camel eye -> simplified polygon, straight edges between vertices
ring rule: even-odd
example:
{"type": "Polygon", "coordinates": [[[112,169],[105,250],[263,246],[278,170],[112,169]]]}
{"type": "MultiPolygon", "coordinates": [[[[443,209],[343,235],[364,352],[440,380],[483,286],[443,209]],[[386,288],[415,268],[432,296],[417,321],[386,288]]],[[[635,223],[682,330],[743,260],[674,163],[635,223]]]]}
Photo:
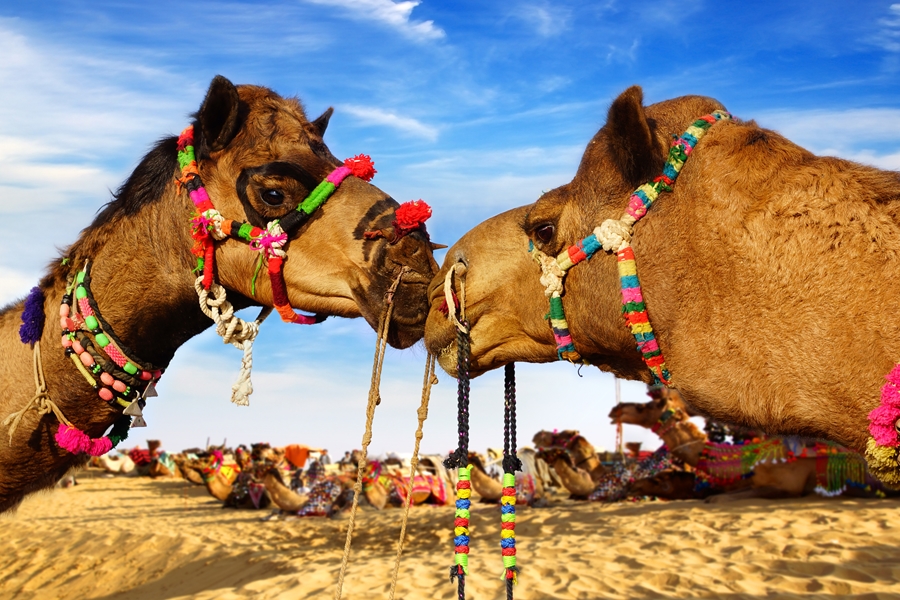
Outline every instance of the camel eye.
{"type": "Polygon", "coordinates": [[[262,201],[271,206],[278,206],[283,204],[285,197],[283,191],[276,189],[266,189],[261,191],[261,197],[262,201]]]}
{"type": "Polygon", "coordinates": [[[542,243],[547,244],[553,239],[555,232],[555,227],[551,224],[545,224],[537,228],[534,233],[535,237],[542,243]]]}

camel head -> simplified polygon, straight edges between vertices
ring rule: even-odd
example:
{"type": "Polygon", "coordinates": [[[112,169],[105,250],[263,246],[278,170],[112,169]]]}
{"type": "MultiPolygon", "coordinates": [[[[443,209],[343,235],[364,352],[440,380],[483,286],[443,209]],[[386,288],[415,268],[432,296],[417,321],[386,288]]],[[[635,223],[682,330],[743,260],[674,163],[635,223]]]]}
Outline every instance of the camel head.
{"type": "Polygon", "coordinates": [[[615,424],[621,423],[626,424],[638,425],[649,429],[656,423],[668,406],[668,399],[661,396],[645,403],[621,403],[613,407],[609,415],[612,423],[615,424]]]}
{"type": "MultiPolygon", "coordinates": [[[[426,290],[437,268],[428,236],[421,219],[412,224],[398,218],[398,201],[353,173],[342,180],[331,196],[300,221],[298,206],[341,165],[322,140],[332,113],[331,109],[310,122],[297,98],[283,98],[267,88],[247,85],[236,86],[219,75],[212,82],[194,123],[194,142],[199,171],[212,203],[223,217],[264,229],[268,223],[278,219],[288,234],[283,271],[288,299],[293,308],[322,316],[363,317],[376,329],[390,287],[403,268],[404,275],[393,299],[394,307],[388,338],[393,347],[407,347],[422,338],[427,313],[426,290]],[[299,222],[291,231],[291,218],[299,222]]],[[[217,275],[221,284],[260,305],[275,306],[275,296],[264,265],[256,278],[260,253],[241,240],[229,238],[216,244],[217,275]]]]}
{"type": "MultiPolygon", "coordinates": [[[[529,243],[552,258],[585,237],[604,220],[621,216],[633,189],[660,173],[672,135],[681,131],[697,117],[721,106],[713,100],[699,97],[686,97],[643,108],[641,88],[635,86],[625,91],[611,104],[606,123],[589,143],[573,181],[543,194],[534,204],[514,209],[488,219],[465,234],[447,253],[444,264],[429,288],[430,311],[426,328],[426,346],[439,357],[440,365],[452,375],[455,371],[455,331],[443,310],[446,272],[457,263],[465,265],[466,317],[471,329],[471,371],[474,376],[514,361],[547,362],[558,360],[556,342],[547,319],[548,301],[541,280],[541,268],[529,254],[529,243]]],[[[601,252],[566,274],[563,297],[570,332],[576,348],[588,362],[623,378],[650,381],[631,334],[624,326],[615,256],[601,252]]],[[[459,280],[454,278],[454,290],[459,294],[459,280]]]]}

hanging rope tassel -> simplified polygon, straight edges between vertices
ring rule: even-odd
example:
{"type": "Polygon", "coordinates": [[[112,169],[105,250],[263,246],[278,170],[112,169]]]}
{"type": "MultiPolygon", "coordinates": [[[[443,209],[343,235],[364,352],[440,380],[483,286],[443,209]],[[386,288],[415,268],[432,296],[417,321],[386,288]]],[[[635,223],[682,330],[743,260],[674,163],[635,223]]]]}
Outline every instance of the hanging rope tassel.
{"type": "Polygon", "coordinates": [[[503,466],[504,470],[501,503],[501,538],[500,543],[505,571],[506,590],[507,600],[513,600],[513,587],[517,582],[517,576],[518,570],[516,560],[515,533],[516,507],[516,482],[515,471],[522,471],[522,464],[516,453],[516,409],[515,366],[513,362],[505,366],[504,439],[504,449],[503,466]]]}
{"type": "Polygon", "coordinates": [[[410,463],[410,472],[405,501],[400,534],[390,588],[389,595],[390,600],[394,599],[399,570],[412,498],[413,482],[418,469],[419,449],[421,440],[423,436],[423,425],[428,415],[428,408],[430,397],[431,387],[438,382],[435,373],[435,356],[429,353],[426,362],[421,403],[417,412],[418,420],[418,427],[415,434],[415,442],[413,454],[410,463]]]}
{"type": "Polygon", "coordinates": [[[448,305],[448,318],[457,327],[458,434],[459,440],[457,449],[443,463],[448,469],[457,468],[459,477],[456,488],[456,506],[454,524],[454,540],[455,554],[454,563],[450,568],[450,581],[457,581],[458,600],[465,600],[465,578],[468,574],[469,532],[469,525],[471,501],[471,467],[468,463],[470,372],[470,349],[469,328],[465,314],[465,280],[466,266],[461,263],[455,263],[449,270],[444,283],[445,299],[448,305]],[[458,319],[452,291],[452,279],[455,272],[459,272],[460,290],[458,296],[460,302],[458,319]]]}
{"type": "Polygon", "coordinates": [[[348,563],[359,500],[363,485],[363,481],[367,470],[367,452],[372,436],[372,427],[375,409],[380,401],[380,383],[389,327],[393,308],[393,296],[404,274],[411,269],[403,267],[386,295],[384,312],[379,327],[371,381],[366,411],[366,421],[358,467],[353,499],[337,587],[334,598],[340,600],[342,596],[342,589],[348,563]]]}

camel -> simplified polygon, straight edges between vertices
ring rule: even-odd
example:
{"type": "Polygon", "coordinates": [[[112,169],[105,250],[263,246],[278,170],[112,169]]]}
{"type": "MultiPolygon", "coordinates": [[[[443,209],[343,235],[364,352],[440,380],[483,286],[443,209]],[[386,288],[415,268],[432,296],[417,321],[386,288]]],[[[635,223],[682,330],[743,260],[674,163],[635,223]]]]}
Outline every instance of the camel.
{"type": "Polygon", "coordinates": [[[210,494],[218,500],[225,502],[232,493],[234,484],[241,470],[237,463],[230,463],[226,462],[221,451],[215,450],[211,454],[206,465],[201,468],[205,486],[210,494]]]}
{"type": "Polygon", "coordinates": [[[562,485],[575,498],[584,498],[590,495],[597,485],[609,471],[600,461],[594,448],[584,437],[574,430],[566,430],[561,432],[539,431],[533,438],[533,442],[538,449],[537,456],[552,466],[562,485]]]}
{"type": "Polygon", "coordinates": [[[571,459],[574,467],[586,471],[594,482],[598,481],[609,471],[601,462],[594,447],[576,430],[567,430],[560,432],[551,432],[543,430],[533,436],[533,443],[540,449],[560,448],[566,451],[571,459]]]}
{"type": "Polygon", "coordinates": [[[583,469],[575,466],[572,456],[563,448],[558,446],[538,450],[537,456],[548,463],[556,473],[562,485],[570,494],[573,499],[585,499],[593,492],[597,485],[589,473],[583,469]]]}
{"type": "MultiPolygon", "coordinates": [[[[856,484],[865,484],[865,472],[861,457],[845,449],[797,441],[794,449],[789,447],[788,441],[777,438],[757,440],[753,443],[741,445],[709,443],[704,433],[690,420],[683,403],[676,394],[660,394],[648,403],[623,403],[614,407],[610,413],[611,422],[638,425],[652,430],[659,435],[673,456],[693,468],[697,475],[707,479],[708,484],[695,491],[696,497],[704,497],[717,492],[728,492],[711,500],[716,502],[754,497],[763,498],[797,497],[817,491],[828,495],[845,491],[846,476],[851,476],[856,484]],[[818,467],[821,460],[837,462],[827,470],[840,470],[837,481],[819,481],[818,467]],[[735,464],[726,465],[715,457],[725,455],[735,464]],[[743,457],[754,452],[759,454],[751,462],[746,462],[743,457]],[[826,488],[823,484],[831,484],[832,489],[826,488]]],[[[666,497],[665,493],[675,494],[672,499],[684,498],[687,476],[660,474],[653,481],[631,487],[631,493],[638,495],[655,495],[666,497]],[[662,493],[647,493],[649,488],[662,489],[662,493]],[[671,486],[670,492],[663,486],[671,486]]]]}
{"type": "Polygon", "coordinates": [[[134,462],[127,454],[117,453],[115,454],[111,453],[106,455],[96,457],[91,461],[98,467],[106,471],[107,473],[128,475],[133,472],[135,468],[134,462]]]}
{"type": "Polygon", "coordinates": [[[703,415],[769,433],[831,439],[858,452],[866,451],[870,467],[882,479],[899,486],[900,369],[892,371],[900,357],[900,298],[891,283],[900,277],[900,175],[837,158],[817,156],[752,121],[729,120],[716,99],[690,95],[644,106],[642,89],[634,85],[611,103],[605,124],[591,140],[572,181],[543,194],[535,203],[494,216],[469,231],[448,251],[443,266],[428,289],[431,307],[426,328],[426,346],[450,375],[456,372],[455,328],[446,315],[444,282],[449,269],[465,265],[466,316],[471,336],[470,373],[474,376],[513,362],[583,361],[622,378],[652,383],[661,376],[703,415]],[[703,116],[714,122],[692,150],[677,181],[646,209],[647,182],[661,176],[670,144],[703,116]],[[630,325],[624,326],[621,268],[625,281],[630,325]],[[563,273],[563,269],[600,245],[602,250],[563,273]],[[546,319],[549,297],[554,303],[554,332],[546,319]],[[636,350],[636,333],[647,356],[636,350]]]}
{"type": "MultiPolygon", "coordinates": [[[[257,324],[235,322],[230,311],[254,305],[276,310],[283,320],[303,324],[317,323],[328,316],[361,317],[377,328],[390,291],[394,309],[386,337],[393,347],[406,348],[422,338],[427,310],[426,288],[437,268],[424,222],[431,210],[419,200],[401,205],[368,182],[375,170],[364,154],[340,163],[322,141],[332,109],[310,122],[299,101],[258,86],[234,84],[216,75],[190,127],[179,137],[163,137],[148,153],[94,220],[51,266],[26,300],[13,303],[0,312],[0,343],[5,355],[0,370],[0,419],[5,438],[0,450],[0,513],[18,504],[27,493],[50,486],[70,469],[111,448],[127,434],[129,418],[141,425],[144,400],[155,395],[155,382],[181,345],[214,323],[202,310],[209,311],[224,338],[245,350],[245,364],[257,324]],[[298,315],[297,308],[315,316],[298,315]]],[[[235,387],[234,401],[244,404],[251,389],[247,362],[235,387]]]]}

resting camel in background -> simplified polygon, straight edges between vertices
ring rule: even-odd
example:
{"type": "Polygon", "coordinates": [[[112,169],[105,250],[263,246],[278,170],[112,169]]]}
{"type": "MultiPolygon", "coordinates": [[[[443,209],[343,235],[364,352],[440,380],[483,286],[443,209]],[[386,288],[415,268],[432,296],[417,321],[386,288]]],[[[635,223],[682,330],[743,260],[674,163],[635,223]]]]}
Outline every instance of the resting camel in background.
{"type": "MultiPolygon", "coordinates": [[[[0,311],[0,423],[4,423],[0,448],[0,513],[18,504],[27,493],[53,485],[65,472],[89,459],[84,450],[100,455],[115,442],[103,433],[115,423],[124,425],[108,434],[119,439],[128,430],[123,410],[139,415],[143,394],[153,396],[149,381],[156,379],[181,345],[213,324],[201,309],[195,284],[216,297],[218,281],[235,310],[252,305],[275,307],[285,321],[314,323],[329,315],[364,318],[377,328],[387,292],[400,276],[387,340],[398,349],[410,346],[422,337],[427,309],[426,288],[437,267],[424,225],[421,202],[400,219],[398,202],[366,181],[374,172],[360,156],[341,164],[322,141],[332,110],[310,122],[298,99],[284,98],[264,87],[236,85],[217,75],[193,120],[193,138],[187,129],[180,138],[166,136],[154,146],[94,220],[41,278],[38,291],[0,311]],[[64,329],[81,328],[79,312],[88,318],[79,289],[67,295],[68,280],[83,272],[88,263],[93,309],[103,320],[83,334],[87,342],[67,340],[74,362],[60,345],[64,329]],[[204,189],[199,187],[187,154],[183,171],[178,152],[193,147],[204,189]],[[101,331],[137,369],[110,364],[118,360],[96,331],[101,331]],[[257,279],[254,274],[263,251],[268,265],[257,279]],[[80,368],[92,369],[91,362],[105,372],[85,375],[80,368]],[[24,341],[39,342],[40,356],[24,341]],[[222,220],[208,208],[203,189],[222,220]],[[313,313],[315,317],[298,316],[293,308],[313,313]],[[72,312],[60,307],[65,295],[72,312]],[[46,383],[34,390],[42,372],[46,383]]],[[[240,327],[242,336],[252,334],[252,324],[240,327]]],[[[245,379],[237,387],[247,391],[245,379]]]]}
{"type": "Polygon", "coordinates": [[[538,450],[538,456],[552,466],[563,486],[573,497],[586,497],[594,490],[597,484],[609,471],[601,462],[594,447],[577,431],[567,430],[560,432],[539,431],[532,440],[538,450]]]}
{"type": "MultiPolygon", "coordinates": [[[[644,304],[673,385],[693,408],[713,418],[768,432],[831,439],[862,453],[871,434],[881,439],[866,456],[880,477],[900,486],[895,421],[900,415],[900,399],[890,385],[884,410],[878,404],[885,377],[900,359],[900,296],[892,283],[900,280],[900,173],[881,170],[837,158],[816,156],[781,136],[754,123],[722,120],[713,124],[691,153],[671,191],[662,193],[630,233],[619,226],[619,238],[566,272],[562,297],[571,343],[585,361],[624,379],[654,381],[622,316],[623,299],[616,252],[630,238],[642,295],[630,301],[644,304]],[[868,416],[876,407],[882,413],[871,425],[868,416]]],[[[455,373],[456,331],[442,310],[446,272],[457,263],[465,265],[466,316],[470,327],[473,376],[515,361],[548,362],[558,360],[557,342],[546,319],[548,304],[543,269],[529,255],[529,242],[550,260],[543,265],[552,272],[554,259],[609,220],[618,225],[635,189],[661,174],[670,143],[700,117],[724,107],[711,97],[686,96],[643,107],[641,88],[632,86],[612,102],[605,124],[589,143],[573,181],[543,194],[534,204],[507,211],[476,226],[448,251],[442,268],[430,286],[431,309],[426,329],[426,345],[448,373],[455,373]]]]}

